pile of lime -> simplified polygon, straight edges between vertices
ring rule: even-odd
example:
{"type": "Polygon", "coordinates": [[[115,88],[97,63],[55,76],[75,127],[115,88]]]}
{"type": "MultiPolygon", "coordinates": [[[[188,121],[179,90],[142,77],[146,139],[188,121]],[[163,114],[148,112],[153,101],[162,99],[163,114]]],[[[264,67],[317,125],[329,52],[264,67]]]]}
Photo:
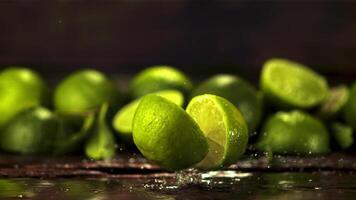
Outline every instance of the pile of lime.
{"type": "Polygon", "coordinates": [[[29,155],[63,155],[83,152],[89,159],[104,160],[115,158],[119,146],[134,147],[147,159],[168,170],[179,170],[187,168],[197,168],[203,170],[218,169],[235,163],[243,156],[249,144],[251,150],[274,154],[301,155],[312,155],[325,154],[335,150],[351,150],[354,144],[354,130],[356,126],[356,83],[350,87],[342,84],[329,88],[327,81],[324,77],[305,65],[285,59],[276,58],[266,61],[262,68],[259,88],[235,74],[217,74],[194,86],[191,79],[183,72],[171,66],[155,66],[147,68],[135,75],[128,84],[127,93],[122,92],[117,81],[100,71],[93,69],[85,69],[73,72],[58,82],[53,91],[38,73],[28,68],[15,66],[9,67],[0,72],[0,148],[6,152],[29,155]]]}

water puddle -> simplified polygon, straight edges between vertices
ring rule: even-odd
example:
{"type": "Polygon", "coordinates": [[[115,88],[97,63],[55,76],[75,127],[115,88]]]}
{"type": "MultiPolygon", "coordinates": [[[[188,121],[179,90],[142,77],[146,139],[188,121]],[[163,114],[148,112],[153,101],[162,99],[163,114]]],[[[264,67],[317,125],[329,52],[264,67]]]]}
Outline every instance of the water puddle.
{"type": "Polygon", "coordinates": [[[356,175],[352,173],[340,172],[322,172],[264,173],[242,173],[234,171],[214,171],[203,173],[199,173],[193,170],[178,173],[174,176],[159,175],[128,178],[106,179],[72,178],[64,179],[0,179],[0,199],[64,199],[68,200],[75,199],[99,200],[104,199],[213,199],[267,199],[280,200],[284,199],[288,200],[325,199],[356,199],[356,175]]]}

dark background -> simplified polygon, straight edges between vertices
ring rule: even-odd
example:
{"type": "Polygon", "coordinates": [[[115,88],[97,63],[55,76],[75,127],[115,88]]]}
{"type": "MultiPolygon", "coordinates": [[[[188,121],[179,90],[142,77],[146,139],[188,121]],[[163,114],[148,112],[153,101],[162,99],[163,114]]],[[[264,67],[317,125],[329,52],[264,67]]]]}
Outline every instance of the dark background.
{"type": "Polygon", "coordinates": [[[17,65],[29,66],[45,74],[52,75],[67,73],[82,67],[94,67],[110,73],[132,74],[145,67],[157,64],[168,64],[173,65],[195,76],[203,76],[221,72],[234,73],[251,78],[258,77],[261,66],[266,59],[273,57],[283,57],[302,62],[331,77],[342,77],[346,79],[356,79],[356,1],[329,1],[313,0],[309,1],[285,0],[274,1],[190,0],[102,0],[98,1],[64,0],[44,1],[28,0],[0,0],[0,66],[17,65]]]}

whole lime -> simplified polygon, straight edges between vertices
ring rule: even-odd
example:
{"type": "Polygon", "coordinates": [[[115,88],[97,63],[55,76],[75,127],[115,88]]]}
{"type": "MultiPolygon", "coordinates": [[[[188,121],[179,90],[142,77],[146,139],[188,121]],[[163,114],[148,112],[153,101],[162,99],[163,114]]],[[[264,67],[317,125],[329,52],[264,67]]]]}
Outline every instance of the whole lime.
{"type": "Polygon", "coordinates": [[[330,152],[329,134],[322,122],[318,119],[302,111],[295,110],[288,112],[279,112],[270,117],[265,123],[261,134],[257,144],[257,148],[262,151],[272,152],[278,154],[295,154],[299,155],[314,154],[322,154],[330,152]]]}
{"type": "Polygon", "coordinates": [[[23,111],[17,115],[5,126],[3,130],[0,134],[0,142],[1,148],[7,151],[16,153],[25,154],[50,154],[52,151],[52,147],[54,143],[59,130],[60,130],[60,122],[59,118],[46,108],[38,107],[32,107],[34,108],[27,109],[23,111]]]}
{"type": "Polygon", "coordinates": [[[63,114],[72,115],[82,115],[86,113],[94,110],[98,110],[103,103],[107,102],[111,105],[116,105],[121,103],[122,97],[118,89],[115,85],[107,76],[100,72],[95,70],[89,69],[85,69],[76,72],[70,75],[58,84],[54,94],[54,104],[56,111],[63,114]]]}
{"type": "Polygon", "coordinates": [[[135,99],[147,94],[155,92],[162,90],[173,89],[178,90],[185,94],[189,93],[192,87],[192,84],[189,78],[182,72],[170,66],[154,66],[146,69],[137,74],[132,80],[129,85],[129,90],[131,97],[135,99]]]}
{"type": "Polygon", "coordinates": [[[23,110],[30,107],[35,106],[41,105],[47,103],[49,99],[48,90],[44,82],[40,76],[35,72],[27,68],[19,67],[11,67],[4,70],[0,73],[0,127],[2,127],[10,120],[16,115],[23,110]]]}
{"type": "Polygon", "coordinates": [[[224,98],[228,100],[232,103],[237,107],[244,117],[248,125],[249,131],[251,132],[255,130],[259,124],[261,118],[262,112],[262,100],[256,90],[251,84],[244,80],[236,76],[227,74],[220,74],[212,77],[201,83],[198,87],[194,89],[191,96],[193,97],[198,95],[207,94],[213,94],[224,98]]]}

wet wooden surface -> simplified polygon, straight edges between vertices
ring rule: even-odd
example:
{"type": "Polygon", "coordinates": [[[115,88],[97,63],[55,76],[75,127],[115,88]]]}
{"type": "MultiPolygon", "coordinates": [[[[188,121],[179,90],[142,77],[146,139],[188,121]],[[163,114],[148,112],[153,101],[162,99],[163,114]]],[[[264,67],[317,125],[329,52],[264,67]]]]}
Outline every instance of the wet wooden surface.
{"type": "MultiPolygon", "coordinates": [[[[171,176],[171,173],[159,168],[158,166],[150,163],[140,156],[136,155],[120,154],[115,159],[108,161],[92,161],[79,156],[65,157],[35,157],[7,155],[1,155],[0,164],[0,177],[14,178],[23,177],[49,177],[53,178],[60,177],[124,177],[147,176],[171,176]]],[[[356,155],[352,155],[343,153],[335,153],[327,156],[307,157],[283,156],[276,156],[269,162],[266,157],[246,157],[225,170],[231,170],[251,172],[260,171],[274,172],[307,171],[356,171],[356,155]]]]}

